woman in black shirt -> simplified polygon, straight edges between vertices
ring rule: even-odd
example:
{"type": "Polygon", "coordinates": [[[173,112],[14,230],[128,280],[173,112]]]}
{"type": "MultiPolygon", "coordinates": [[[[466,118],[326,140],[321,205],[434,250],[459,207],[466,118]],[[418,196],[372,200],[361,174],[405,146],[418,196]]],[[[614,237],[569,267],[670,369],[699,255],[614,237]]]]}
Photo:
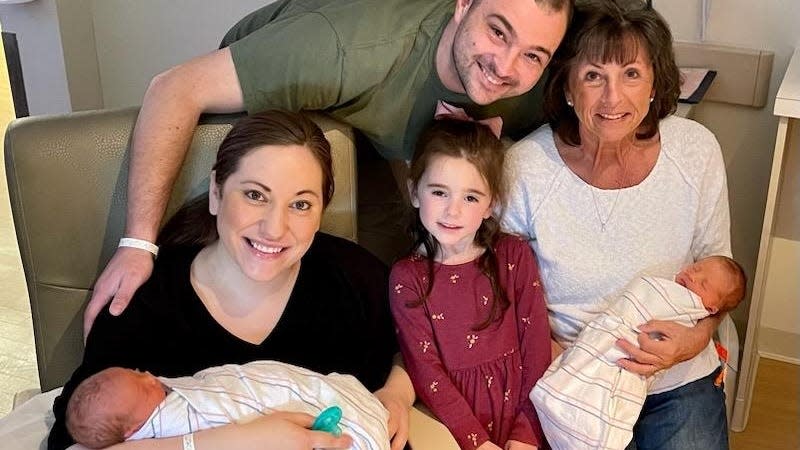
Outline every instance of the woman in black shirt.
{"type": "MultiPolygon", "coordinates": [[[[186,376],[211,366],[260,360],[276,360],[301,366],[323,373],[335,372],[352,374],[377,395],[390,412],[390,432],[397,431],[393,444],[403,447],[413,390],[403,370],[391,364],[397,348],[388,307],[387,268],[366,250],[348,241],[318,232],[323,209],[333,194],[330,146],[317,126],[300,114],[270,111],[238,121],[219,148],[208,194],[184,206],[163,229],[158,240],[162,248],[150,279],[138,290],[132,302],[119,317],[102,311],[89,334],[83,361],[54,403],[56,420],[48,441],[48,449],[62,449],[74,443],[63,424],[68,399],[80,381],[112,365],[148,371],[159,376],[186,376]]],[[[307,430],[312,418],[303,415],[275,413],[245,425],[230,425],[196,433],[191,437],[196,449],[224,448],[347,448],[350,439],[307,430]]],[[[122,443],[123,448],[178,448],[179,438],[122,443]]]]}

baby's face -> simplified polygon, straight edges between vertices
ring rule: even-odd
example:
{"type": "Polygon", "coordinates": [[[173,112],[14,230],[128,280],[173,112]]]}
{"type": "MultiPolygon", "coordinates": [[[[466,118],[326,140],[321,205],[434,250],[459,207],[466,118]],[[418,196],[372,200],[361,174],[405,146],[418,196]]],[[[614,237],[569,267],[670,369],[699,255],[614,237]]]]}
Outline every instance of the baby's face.
{"type": "Polygon", "coordinates": [[[132,418],[132,422],[129,426],[132,432],[138,430],[150,416],[155,409],[166,397],[166,390],[164,385],[154,376],[147,372],[141,372],[133,370],[125,370],[120,376],[118,380],[118,401],[120,405],[124,405],[130,412],[128,416],[132,418]]]}
{"type": "Polygon", "coordinates": [[[722,301],[727,288],[727,278],[726,273],[722,264],[712,259],[703,259],[685,267],[676,275],[675,280],[677,283],[687,288],[699,296],[707,310],[712,314],[717,313],[722,305],[722,301]]]}

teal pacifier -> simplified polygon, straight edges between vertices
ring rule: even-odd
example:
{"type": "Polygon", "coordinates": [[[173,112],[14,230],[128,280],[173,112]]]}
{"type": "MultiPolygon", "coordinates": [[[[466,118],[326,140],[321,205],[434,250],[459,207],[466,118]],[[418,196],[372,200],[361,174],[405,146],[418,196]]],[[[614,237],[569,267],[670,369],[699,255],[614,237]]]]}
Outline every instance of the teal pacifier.
{"type": "Polygon", "coordinates": [[[338,424],[342,416],[342,410],[337,406],[331,406],[322,411],[315,420],[311,428],[313,430],[328,432],[338,437],[342,434],[342,431],[338,424]]]}

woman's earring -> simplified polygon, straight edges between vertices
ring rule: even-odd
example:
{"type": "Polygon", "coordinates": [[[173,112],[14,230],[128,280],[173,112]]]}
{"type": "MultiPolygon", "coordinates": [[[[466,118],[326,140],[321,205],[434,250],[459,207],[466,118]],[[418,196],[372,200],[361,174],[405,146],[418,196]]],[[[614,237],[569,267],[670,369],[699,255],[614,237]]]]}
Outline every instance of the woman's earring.
{"type": "Polygon", "coordinates": [[[650,104],[651,103],[654,101],[654,97],[651,97],[649,100],[650,104]]]}
{"type": "MultiPolygon", "coordinates": [[[[566,102],[569,107],[573,107],[574,105],[572,101],[568,99],[567,98],[566,102]]],[[[652,99],[651,100],[652,102],[652,99]]]]}

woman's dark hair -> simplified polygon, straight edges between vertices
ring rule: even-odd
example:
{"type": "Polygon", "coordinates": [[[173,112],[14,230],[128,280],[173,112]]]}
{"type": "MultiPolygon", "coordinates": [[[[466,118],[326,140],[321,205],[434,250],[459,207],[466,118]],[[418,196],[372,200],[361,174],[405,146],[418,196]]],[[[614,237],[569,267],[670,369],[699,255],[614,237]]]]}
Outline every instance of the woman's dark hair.
{"type": "MultiPolygon", "coordinates": [[[[412,189],[416,190],[421,178],[433,159],[438,156],[446,156],[465,159],[472,164],[484,179],[490,190],[495,205],[504,205],[505,191],[502,181],[502,171],[504,155],[503,145],[487,126],[474,122],[452,119],[435,120],[420,136],[410,165],[409,178],[412,189]]],[[[493,215],[482,222],[475,236],[474,243],[486,249],[477,261],[481,271],[490,281],[493,294],[489,313],[484,321],[474,326],[475,330],[483,329],[502,317],[502,312],[508,308],[509,302],[506,294],[498,280],[499,269],[495,249],[500,233],[499,223],[493,215]]],[[[428,256],[428,278],[427,291],[423,297],[405,306],[416,307],[424,303],[431,293],[435,273],[434,266],[434,259],[440,248],[438,241],[424,226],[416,210],[409,227],[414,241],[412,252],[422,246],[428,256]]]]}
{"type": "MultiPolygon", "coordinates": [[[[245,117],[236,122],[233,127],[220,144],[213,170],[216,184],[221,188],[230,175],[238,170],[240,161],[252,151],[262,146],[289,146],[296,145],[306,147],[318,162],[322,172],[322,196],[323,208],[327,206],[334,192],[334,182],[330,144],[319,127],[303,114],[279,110],[269,110],[254,115],[245,117]]],[[[175,213],[159,233],[158,245],[175,246],[183,245],[202,246],[209,245],[218,239],[216,219],[209,211],[209,193],[207,192],[190,201],[175,213]]]]}
{"type": "Polygon", "coordinates": [[[663,17],[640,1],[620,0],[586,0],[576,3],[573,19],[564,39],[554,56],[551,66],[550,77],[545,88],[544,105],[545,118],[562,141],[573,146],[580,145],[579,121],[573,109],[567,104],[565,94],[571,71],[581,62],[626,64],[635,60],[640,48],[645,49],[651,61],[654,77],[653,87],[654,98],[636,136],[640,139],[650,138],[657,133],[659,120],[675,112],[680,91],[681,77],[674,56],[670,29],[663,17]]]}

